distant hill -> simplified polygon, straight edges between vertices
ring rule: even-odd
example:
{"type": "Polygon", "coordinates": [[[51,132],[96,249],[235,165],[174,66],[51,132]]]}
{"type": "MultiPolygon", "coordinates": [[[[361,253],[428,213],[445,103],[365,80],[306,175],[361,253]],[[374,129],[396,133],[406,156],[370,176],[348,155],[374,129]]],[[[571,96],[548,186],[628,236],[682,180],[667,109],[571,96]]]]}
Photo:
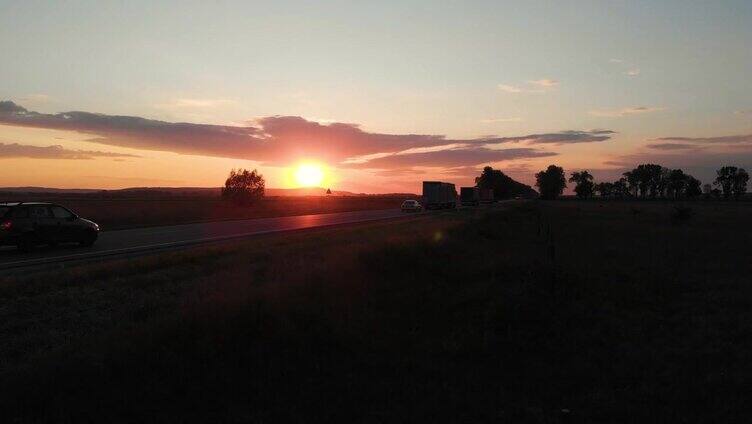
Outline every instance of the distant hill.
{"type": "MultiPolygon", "coordinates": [[[[196,197],[219,196],[221,188],[215,187],[139,187],[111,190],[89,189],[68,189],[37,187],[0,187],[0,201],[4,198],[19,198],[38,197],[42,195],[57,197],[71,196],[82,197],[133,198],[182,197],[196,197]]],[[[326,196],[326,188],[316,187],[306,187],[302,188],[266,188],[266,197],[307,196],[326,196]]],[[[398,193],[371,195],[364,193],[357,193],[333,190],[330,196],[397,196],[402,197],[415,195],[404,193],[398,193]]]]}
{"type": "Polygon", "coordinates": [[[27,187],[0,187],[0,192],[9,193],[90,193],[102,191],[95,189],[67,189],[53,188],[41,187],[29,186],[27,187]]]}
{"type": "MultiPolygon", "coordinates": [[[[266,188],[266,196],[325,196],[327,189],[319,187],[305,187],[301,188],[292,188],[288,189],[274,188],[266,188]]],[[[339,191],[333,190],[331,196],[363,196],[367,194],[362,193],[358,194],[346,191],[339,191]]]]}

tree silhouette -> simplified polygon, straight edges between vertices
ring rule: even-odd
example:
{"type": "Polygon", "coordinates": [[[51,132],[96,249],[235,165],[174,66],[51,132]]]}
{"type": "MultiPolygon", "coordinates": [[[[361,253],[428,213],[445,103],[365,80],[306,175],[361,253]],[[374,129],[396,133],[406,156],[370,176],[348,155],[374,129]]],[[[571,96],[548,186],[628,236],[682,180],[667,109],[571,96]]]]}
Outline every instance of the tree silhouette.
{"type": "Polygon", "coordinates": [[[566,188],[566,181],[563,168],[551,164],[545,171],[541,171],[536,174],[536,185],[539,189],[540,193],[542,199],[551,200],[555,199],[563,193],[564,188],[566,188]]]}
{"type": "Polygon", "coordinates": [[[265,188],[265,181],[262,175],[255,170],[249,171],[246,169],[232,169],[226,181],[221,193],[222,198],[231,201],[236,204],[245,206],[250,205],[264,197],[265,188]]]}
{"type": "Polygon", "coordinates": [[[483,189],[492,189],[494,192],[494,200],[506,199],[518,196],[529,198],[537,196],[537,193],[531,187],[516,181],[502,172],[501,170],[496,170],[489,166],[485,166],[480,176],[475,178],[476,187],[483,189]]]}
{"type": "Polygon", "coordinates": [[[724,197],[730,197],[732,193],[733,180],[736,173],[738,169],[732,166],[725,166],[718,170],[717,171],[717,176],[713,184],[721,187],[724,197]]]}
{"type": "Polygon", "coordinates": [[[579,172],[572,172],[568,182],[574,182],[576,185],[574,190],[576,194],[579,198],[587,198],[592,196],[594,191],[593,176],[586,170],[579,172]]]}
{"type": "Polygon", "coordinates": [[[629,192],[633,197],[637,197],[639,193],[639,180],[638,176],[633,171],[629,171],[622,174],[626,177],[621,179],[626,182],[626,184],[629,192]]]}
{"type": "Polygon", "coordinates": [[[688,180],[688,175],[684,174],[683,170],[679,169],[674,169],[669,172],[668,177],[668,193],[669,197],[673,197],[675,199],[681,197],[685,192],[687,186],[688,180]]]}
{"type": "Polygon", "coordinates": [[[685,190],[685,194],[687,197],[694,198],[699,196],[702,194],[701,185],[701,181],[693,177],[688,175],[687,182],[685,190]]]}
{"type": "Polygon", "coordinates": [[[611,197],[614,193],[614,188],[615,184],[610,182],[602,182],[594,185],[594,191],[596,192],[603,198],[611,197]]]}
{"type": "Polygon", "coordinates": [[[749,180],[749,175],[744,168],[740,168],[737,172],[733,181],[732,188],[735,197],[739,197],[745,194],[747,190],[747,184],[749,180]]]}
{"type": "MultiPolygon", "coordinates": [[[[623,173],[624,177],[613,183],[599,183],[595,185],[595,190],[603,197],[612,196],[621,198],[630,196],[644,198],[668,197],[669,198],[696,197],[702,194],[701,182],[692,176],[679,169],[672,170],[656,164],[642,164],[629,171],[623,173]]],[[[707,185],[705,192],[706,196],[710,196],[710,185],[707,185]]]]}
{"type": "Polygon", "coordinates": [[[747,172],[742,168],[738,168],[734,166],[725,166],[718,170],[717,171],[717,176],[713,184],[721,187],[724,197],[728,198],[732,195],[738,197],[746,193],[749,176],[747,172]]]}
{"type": "Polygon", "coordinates": [[[629,188],[627,178],[621,178],[613,183],[613,195],[617,197],[622,198],[627,197],[631,195],[629,188]]]}
{"type": "Polygon", "coordinates": [[[634,195],[637,196],[639,191],[639,196],[643,198],[649,196],[653,198],[664,194],[668,186],[668,170],[660,165],[654,164],[641,164],[632,170],[623,174],[626,178],[630,188],[634,195]]]}

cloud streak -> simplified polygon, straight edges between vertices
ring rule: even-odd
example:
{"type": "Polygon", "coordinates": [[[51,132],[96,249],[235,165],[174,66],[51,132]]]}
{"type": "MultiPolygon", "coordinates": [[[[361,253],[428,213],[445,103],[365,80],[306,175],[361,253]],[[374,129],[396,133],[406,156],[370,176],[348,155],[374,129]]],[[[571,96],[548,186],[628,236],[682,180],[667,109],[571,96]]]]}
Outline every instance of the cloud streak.
{"type": "Polygon", "coordinates": [[[648,144],[646,147],[657,150],[669,151],[684,150],[690,150],[699,148],[700,146],[692,144],[682,143],[654,143],[652,144],[648,144]]]}
{"type": "Polygon", "coordinates": [[[515,117],[511,117],[507,118],[491,118],[483,119],[479,122],[487,124],[496,123],[506,123],[521,122],[523,118],[515,117]]]}
{"type": "Polygon", "coordinates": [[[660,111],[664,108],[656,107],[638,106],[636,107],[629,107],[620,109],[602,110],[593,110],[589,111],[589,114],[600,117],[622,117],[634,115],[650,113],[660,111]]]}
{"type": "Polygon", "coordinates": [[[752,144],[752,134],[744,134],[740,135],[723,136],[707,137],[678,137],[674,136],[670,137],[663,137],[655,139],[656,141],[675,142],[679,142],[701,144],[752,144]]]}
{"type": "Polygon", "coordinates": [[[558,86],[559,82],[557,80],[549,79],[540,79],[536,80],[529,80],[528,82],[529,84],[541,87],[548,88],[558,86]]]}
{"type": "Polygon", "coordinates": [[[464,146],[459,148],[427,152],[407,154],[396,154],[373,159],[364,163],[350,164],[349,167],[372,169],[395,169],[417,167],[462,167],[500,162],[519,159],[527,159],[554,156],[558,153],[530,148],[495,149],[483,146],[464,146]]]}
{"type": "Polygon", "coordinates": [[[530,80],[526,81],[525,86],[512,85],[508,84],[497,84],[497,89],[504,92],[513,94],[526,93],[544,93],[558,86],[560,81],[554,79],[544,78],[545,79],[530,80]]]}
{"type": "Polygon", "coordinates": [[[24,145],[16,143],[8,144],[0,143],[0,159],[19,158],[44,159],[86,160],[97,158],[135,158],[140,157],[135,155],[109,152],[82,150],[75,150],[67,149],[59,145],[53,145],[44,147],[29,145],[24,145]]]}
{"type": "MultiPolygon", "coordinates": [[[[430,166],[459,166],[505,160],[512,158],[550,156],[556,153],[526,148],[500,150],[501,144],[514,143],[529,145],[559,145],[608,141],[615,132],[608,130],[580,131],[566,131],[509,137],[487,137],[472,139],[449,139],[440,135],[400,134],[387,134],[367,132],[354,124],[332,122],[324,124],[292,116],[274,116],[258,119],[253,126],[234,126],[168,122],[130,116],[118,116],[84,112],[67,112],[55,114],[44,114],[30,111],[12,102],[0,102],[0,124],[75,131],[93,135],[89,141],[107,145],[154,151],[166,151],[181,154],[210,156],[252,160],[268,165],[288,165],[295,160],[314,159],[331,164],[353,167],[368,163],[369,167],[376,164],[400,166],[409,162],[430,166]]],[[[106,152],[78,152],[79,156],[102,156],[106,152]]]]}
{"type": "Polygon", "coordinates": [[[497,87],[499,90],[510,93],[521,93],[525,90],[517,86],[510,85],[504,84],[498,84],[497,87]]]}
{"type": "Polygon", "coordinates": [[[450,143],[444,136],[408,134],[396,135],[364,132],[355,124],[335,123],[324,125],[298,117],[284,116],[275,116],[259,119],[256,126],[234,126],[168,122],[131,116],[119,116],[85,112],[67,112],[55,114],[45,114],[29,111],[14,102],[0,102],[0,124],[28,127],[75,131],[95,135],[89,141],[107,145],[154,151],[165,151],[189,155],[198,155],[252,160],[269,164],[275,164],[301,158],[315,157],[333,164],[353,156],[384,152],[396,152],[410,148],[435,146],[450,143]]]}

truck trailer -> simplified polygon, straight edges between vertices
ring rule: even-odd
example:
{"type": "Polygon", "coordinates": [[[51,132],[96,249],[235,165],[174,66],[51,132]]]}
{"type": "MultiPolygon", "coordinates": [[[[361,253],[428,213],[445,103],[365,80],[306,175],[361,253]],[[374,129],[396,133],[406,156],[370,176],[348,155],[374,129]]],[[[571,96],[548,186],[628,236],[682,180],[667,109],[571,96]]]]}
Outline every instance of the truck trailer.
{"type": "Polygon", "coordinates": [[[480,202],[480,189],[476,187],[461,187],[460,192],[460,198],[462,206],[478,206],[480,202]]]}
{"type": "Polygon", "coordinates": [[[457,200],[457,192],[454,184],[450,183],[435,181],[423,181],[423,201],[426,209],[438,209],[455,208],[457,200]]]}

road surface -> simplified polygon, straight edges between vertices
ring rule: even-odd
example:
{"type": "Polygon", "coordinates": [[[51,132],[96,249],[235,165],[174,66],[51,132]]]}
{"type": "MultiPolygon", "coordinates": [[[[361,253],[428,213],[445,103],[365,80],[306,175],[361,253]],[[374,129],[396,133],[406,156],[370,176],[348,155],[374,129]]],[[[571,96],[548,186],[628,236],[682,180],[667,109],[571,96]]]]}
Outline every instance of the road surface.
{"type": "Polygon", "coordinates": [[[398,208],[387,210],[370,210],[323,214],[213,222],[132,229],[101,232],[95,246],[83,248],[72,245],[62,245],[54,248],[40,247],[37,251],[30,253],[21,253],[12,247],[0,249],[0,270],[23,269],[71,261],[79,261],[114,256],[124,256],[214,242],[270,233],[387,219],[405,216],[398,208]]]}

